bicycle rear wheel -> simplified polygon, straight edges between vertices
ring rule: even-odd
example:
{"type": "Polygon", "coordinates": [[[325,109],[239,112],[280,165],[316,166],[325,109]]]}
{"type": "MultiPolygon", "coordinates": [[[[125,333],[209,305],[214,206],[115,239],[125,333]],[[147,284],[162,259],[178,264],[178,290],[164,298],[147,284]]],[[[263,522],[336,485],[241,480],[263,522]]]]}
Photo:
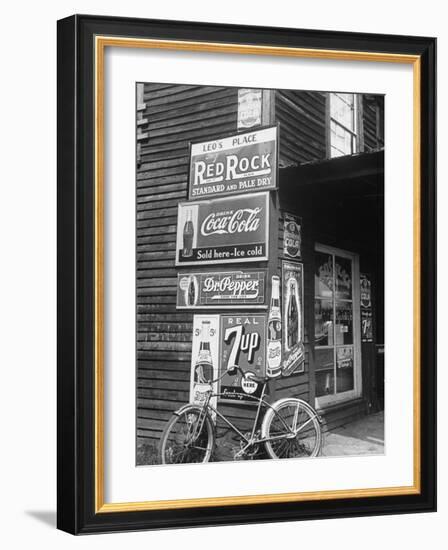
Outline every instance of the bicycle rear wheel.
{"type": "Polygon", "coordinates": [[[262,431],[263,438],[269,438],[265,443],[266,451],[272,459],[314,457],[318,455],[321,449],[322,441],[321,427],[317,414],[312,407],[303,401],[295,398],[287,398],[274,403],[272,408],[268,410],[263,420],[262,431]]]}
{"type": "Polygon", "coordinates": [[[214,447],[214,434],[212,421],[208,413],[204,413],[201,408],[193,405],[183,409],[179,413],[175,413],[167,424],[161,437],[159,448],[159,460],[162,464],[185,463],[205,463],[209,461],[214,447]]]}

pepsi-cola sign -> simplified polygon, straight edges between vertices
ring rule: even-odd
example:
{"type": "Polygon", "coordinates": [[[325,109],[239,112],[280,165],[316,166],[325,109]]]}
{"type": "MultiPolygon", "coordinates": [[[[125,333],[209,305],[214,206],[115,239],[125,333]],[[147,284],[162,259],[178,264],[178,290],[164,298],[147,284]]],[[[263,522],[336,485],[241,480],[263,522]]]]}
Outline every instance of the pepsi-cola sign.
{"type": "Polygon", "coordinates": [[[277,126],[254,131],[242,133],[216,140],[191,144],[190,157],[189,199],[193,200],[214,196],[231,195],[275,189],[277,184],[277,126]]]}
{"type": "Polygon", "coordinates": [[[177,297],[177,309],[193,309],[216,308],[224,309],[245,307],[256,308],[265,307],[265,283],[266,271],[246,270],[239,271],[219,272],[202,272],[178,274],[177,297]]]}
{"type": "Polygon", "coordinates": [[[268,259],[269,193],[256,193],[249,196],[236,196],[196,202],[180,203],[178,207],[178,218],[176,248],[176,265],[218,264],[223,263],[250,262],[268,259]]]}
{"type": "Polygon", "coordinates": [[[284,220],[283,237],[283,256],[297,259],[301,259],[301,218],[292,214],[284,212],[283,222],[284,220]]]}

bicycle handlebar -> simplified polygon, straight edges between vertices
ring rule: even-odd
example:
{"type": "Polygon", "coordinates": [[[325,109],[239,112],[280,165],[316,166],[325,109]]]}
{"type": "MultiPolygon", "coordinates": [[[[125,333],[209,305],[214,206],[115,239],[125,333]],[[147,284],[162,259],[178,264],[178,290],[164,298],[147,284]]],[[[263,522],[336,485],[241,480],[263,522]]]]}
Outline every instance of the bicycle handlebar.
{"type": "Polygon", "coordinates": [[[267,380],[266,376],[265,378],[258,377],[252,373],[249,377],[237,364],[232,367],[227,369],[219,376],[215,379],[205,382],[211,384],[215,383],[221,380],[224,376],[228,374],[233,376],[238,370],[244,379],[253,381],[257,383],[265,383],[267,380]]]}
{"type": "Polygon", "coordinates": [[[232,371],[236,371],[240,372],[240,373],[244,379],[253,381],[257,383],[264,383],[268,380],[265,376],[264,378],[258,377],[254,374],[252,372],[250,376],[249,377],[247,372],[246,374],[238,365],[235,365],[229,369],[227,369],[226,373],[231,374],[233,374],[232,371]]]}

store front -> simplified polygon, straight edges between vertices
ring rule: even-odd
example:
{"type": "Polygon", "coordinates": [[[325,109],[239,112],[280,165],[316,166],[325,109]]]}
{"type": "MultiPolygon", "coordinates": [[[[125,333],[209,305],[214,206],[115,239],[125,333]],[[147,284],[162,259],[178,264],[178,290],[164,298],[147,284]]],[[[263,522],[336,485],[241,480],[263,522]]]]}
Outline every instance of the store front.
{"type": "Polygon", "coordinates": [[[382,355],[377,352],[383,349],[384,281],[383,277],[384,213],[383,151],[320,161],[301,167],[280,170],[280,203],[283,213],[286,209],[302,219],[302,254],[304,269],[304,297],[305,341],[307,362],[305,370],[308,374],[308,399],[326,418],[328,429],[342,425],[367,413],[379,411],[383,406],[384,382],[382,355]]]}
{"type": "MultiPolygon", "coordinates": [[[[384,264],[384,153],[378,127],[383,103],[367,96],[284,90],[251,91],[226,88],[144,84],[137,91],[137,398],[137,437],[140,442],[156,442],[173,411],[194,398],[195,366],[205,332],[216,372],[220,374],[237,351],[241,367],[271,374],[268,400],[293,396],[306,401],[320,410],[328,430],[383,407],[383,360],[384,264]],[[279,304],[282,325],[281,364],[269,364],[270,351],[281,342],[270,342],[269,330],[273,301],[279,304]],[[241,228],[252,229],[245,237],[223,231],[227,213],[241,210],[262,212],[258,221],[250,217],[241,228]],[[246,341],[260,342],[249,354],[233,349],[232,330],[240,322],[244,327],[246,341]],[[264,172],[257,189],[252,176],[237,181],[237,171],[264,172]],[[242,284],[258,292],[233,295],[215,289],[240,288],[242,284]],[[350,110],[351,122],[337,116],[343,107],[350,110]],[[279,296],[273,296],[272,287],[279,281],[279,296]],[[218,179],[226,169],[227,182],[218,179]]],[[[243,431],[250,429],[255,410],[250,401],[232,398],[239,381],[224,377],[225,398],[219,398],[216,405],[243,431]]]]}

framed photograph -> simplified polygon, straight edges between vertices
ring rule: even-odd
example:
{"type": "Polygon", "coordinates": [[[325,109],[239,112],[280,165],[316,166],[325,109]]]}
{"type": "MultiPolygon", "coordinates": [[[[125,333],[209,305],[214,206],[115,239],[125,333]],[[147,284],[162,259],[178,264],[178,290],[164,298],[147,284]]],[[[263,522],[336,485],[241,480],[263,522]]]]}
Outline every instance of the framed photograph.
{"type": "Polygon", "coordinates": [[[58,22],[58,528],[74,534],[434,511],[436,507],[435,276],[435,39],[428,38],[86,16],[72,16],[58,22]]]}

